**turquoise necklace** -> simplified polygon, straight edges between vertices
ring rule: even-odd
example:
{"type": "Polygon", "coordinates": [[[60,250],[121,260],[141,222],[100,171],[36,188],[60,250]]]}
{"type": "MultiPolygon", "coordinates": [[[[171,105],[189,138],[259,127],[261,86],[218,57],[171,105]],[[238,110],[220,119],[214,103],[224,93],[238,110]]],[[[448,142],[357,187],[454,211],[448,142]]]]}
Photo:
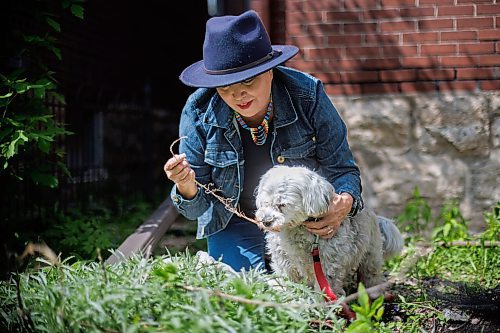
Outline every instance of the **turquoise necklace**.
{"type": "Polygon", "coordinates": [[[262,145],[265,143],[269,129],[269,120],[273,110],[273,104],[271,96],[267,109],[267,111],[264,118],[259,126],[255,128],[249,127],[238,112],[235,111],[235,117],[238,122],[241,126],[243,128],[250,131],[251,136],[253,140],[256,145],[262,145]]]}

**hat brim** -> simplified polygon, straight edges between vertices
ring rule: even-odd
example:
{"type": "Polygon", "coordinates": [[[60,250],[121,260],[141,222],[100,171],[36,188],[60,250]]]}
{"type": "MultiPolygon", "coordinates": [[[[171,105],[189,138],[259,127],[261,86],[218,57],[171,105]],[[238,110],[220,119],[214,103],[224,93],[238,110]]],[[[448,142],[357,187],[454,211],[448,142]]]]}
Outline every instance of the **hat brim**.
{"type": "Polygon", "coordinates": [[[240,82],[265,72],[268,70],[277,66],[296,55],[299,50],[296,46],[290,45],[272,45],[273,50],[278,51],[277,55],[267,61],[256,66],[242,71],[226,74],[208,74],[205,70],[203,60],[199,61],[184,69],[179,78],[185,85],[193,87],[213,88],[230,85],[235,83],[240,82]]]}

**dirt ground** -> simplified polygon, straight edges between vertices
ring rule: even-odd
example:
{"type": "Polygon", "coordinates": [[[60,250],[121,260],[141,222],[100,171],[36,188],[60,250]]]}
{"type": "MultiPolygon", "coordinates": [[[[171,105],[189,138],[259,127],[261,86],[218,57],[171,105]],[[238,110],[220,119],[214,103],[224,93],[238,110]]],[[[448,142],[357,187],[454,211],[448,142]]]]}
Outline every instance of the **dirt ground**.
{"type": "MultiPolygon", "coordinates": [[[[434,309],[439,311],[447,320],[445,324],[441,324],[435,317],[434,310],[423,306],[417,308],[419,310],[408,313],[401,309],[398,303],[390,303],[386,304],[385,309],[384,321],[403,321],[412,320],[410,316],[426,317],[424,328],[426,332],[441,333],[449,333],[453,332],[462,333],[493,333],[500,332],[500,288],[498,287],[492,290],[485,290],[478,287],[472,287],[465,284],[436,279],[431,279],[421,282],[419,290],[427,295],[427,300],[436,301],[434,309]]],[[[415,287],[419,282],[410,280],[406,285],[397,286],[394,291],[396,295],[398,294],[404,296],[408,299],[415,291],[415,287]]]]}

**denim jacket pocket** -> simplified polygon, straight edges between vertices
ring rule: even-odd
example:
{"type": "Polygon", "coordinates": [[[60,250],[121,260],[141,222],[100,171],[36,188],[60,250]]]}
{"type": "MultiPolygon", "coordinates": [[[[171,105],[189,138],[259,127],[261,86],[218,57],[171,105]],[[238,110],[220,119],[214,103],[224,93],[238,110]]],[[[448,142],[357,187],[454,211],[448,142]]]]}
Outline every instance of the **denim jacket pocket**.
{"type": "Polygon", "coordinates": [[[204,161],[211,166],[212,172],[211,171],[212,181],[216,188],[221,190],[227,196],[232,196],[234,195],[233,191],[236,186],[238,170],[237,171],[238,163],[237,154],[231,150],[219,150],[206,148],[204,161]]]}
{"type": "Polygon", "coordinates": [[[316,145],[316,143],[312,140],[311,140],[296,146],[290,147],[286,149],[284,149],[281,153],[282,156],[287,159],[300,159],[309,157],[315,155],[316,145]]]}
{"type": "Polygon", "coordinates": [[[233,164],[237,164],[237,156],[235,152],[231,150],[221,151],[207,147],[205,154],[204,161],[209,164],[215,167],[223,168],[233,164]]]}

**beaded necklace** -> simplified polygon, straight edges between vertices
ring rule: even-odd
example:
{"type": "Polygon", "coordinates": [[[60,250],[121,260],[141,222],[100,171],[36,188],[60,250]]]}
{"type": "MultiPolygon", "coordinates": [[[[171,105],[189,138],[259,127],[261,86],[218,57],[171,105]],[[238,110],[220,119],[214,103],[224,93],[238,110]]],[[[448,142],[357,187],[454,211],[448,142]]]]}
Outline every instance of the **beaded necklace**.
{"type": "Polygon", "coordinates": [[[235,117],[239,124],[245,129],[249,130],[253,140],[256,145],[263,145],[266,140],[269,128],[269,119],[273,110],[273,104],[271,96],[267,109],[267,111],[264,118],[259,126],[255,128],[249,127],[238,112],[235,111],[235,117]]]}

